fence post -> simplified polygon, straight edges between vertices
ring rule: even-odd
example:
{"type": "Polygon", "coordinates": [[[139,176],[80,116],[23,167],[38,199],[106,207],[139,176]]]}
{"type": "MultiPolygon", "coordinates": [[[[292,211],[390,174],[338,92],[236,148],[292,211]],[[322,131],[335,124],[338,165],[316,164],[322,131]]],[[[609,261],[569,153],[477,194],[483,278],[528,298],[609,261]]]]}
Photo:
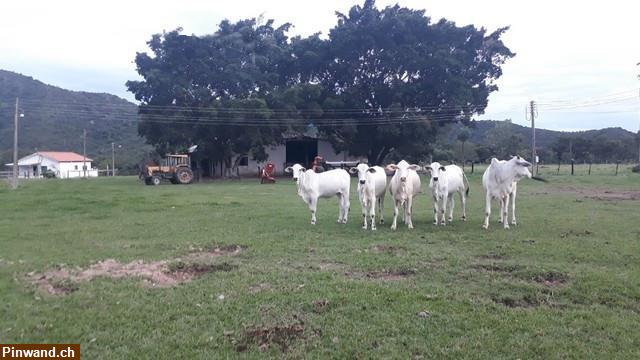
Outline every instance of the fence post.
{"type": "Polygon", "coordinates": [[[588,171],[588,175],[591,175],[591,170],[592,164],[590,161],[588,171]]]}
{"type": "Polygon", "coordinates": [[[559,171],[560,171],[561,164],[560,159],[558,162],[557,175],[559,175],[559,171]]]}
{"type": "Polygon", "coordinates": [[[471,164],[471,174],[475,173],[474,172],[474,161],[472,161],[471,164]]]}
{"type": "Polygon", "coordinates": [[[573,177],[574,173],[574,161],[575,163],[574,159],[571,159],[571,174],[573,177]]]}
{"type": "Polygon", "coordinates": [[[618,174],[619,163],[621,162],[617,161],[616,162],[616,167],[615,176],[619,175],[618,174]]]}

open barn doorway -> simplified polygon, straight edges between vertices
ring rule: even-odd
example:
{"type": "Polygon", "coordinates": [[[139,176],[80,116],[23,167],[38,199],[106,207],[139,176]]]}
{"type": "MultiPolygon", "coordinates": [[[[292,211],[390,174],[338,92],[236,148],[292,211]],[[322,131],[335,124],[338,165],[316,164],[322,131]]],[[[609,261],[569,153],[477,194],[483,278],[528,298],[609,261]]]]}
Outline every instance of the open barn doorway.
{"type": "Polygon", "coordinates": [[[297,163],[309,168],[314,159],[318,154],[318,139],[297,139],[295,140],[286,140],[286,163],[289,165],[297,163]]]}

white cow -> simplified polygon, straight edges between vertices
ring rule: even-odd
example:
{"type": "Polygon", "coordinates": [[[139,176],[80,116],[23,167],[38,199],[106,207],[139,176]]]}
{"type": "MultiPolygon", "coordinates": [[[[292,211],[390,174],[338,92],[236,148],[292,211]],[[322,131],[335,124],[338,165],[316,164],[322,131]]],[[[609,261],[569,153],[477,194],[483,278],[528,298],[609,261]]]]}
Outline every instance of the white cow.
{"type": "Polygon", "coordinates": [[[450,223],[453,219],[454,199],[455,193],[459,193],[462,207],[462,220],[466,222],[466,197],[469,191],[469,184],[465,174],[461,168],[455,165],[442,166],[439,162],[434,162],[424,168],[431,174],[431,179],[429,185],[433,196],[434,216],[434,225],[438,225],[438,214],[441,214],[440,225],[446,225],[445,217],[447,206],[449,210],[448,220],[450,223]]]}
{"type": "Polygon", "coordinates": [[[358,175],[358,196],[362,207],[363,225],[363,229],[367,229],[369,219],[371,223],[371,230],[376,230],[375,213],[376,215],[376,204],[377,202],[380,215],[380,224],[384,223],[383,209],[384,207],[384,200],[387,184],[386,174],[384,169],[379,166],[370,167],[366,164],[362,163],[356,167],[350,168],[349,173],[358,175]]]}
{"type": "Polygon", "coordinates": [[[410,164],[404,160],[396,164],[390,164],[385,167],[391,171],[396,171],[390,182],[390,192],[394,201],[394,215],[391,229],[396,231],[397,225],[397,217],[399,209],[402,206],[404,213],[404,221],[407,225],[409,229],[413,229],[412,218],[411,219],[412,212],[413,198],[419,193],[421,185],[420,179],[416,171],[420,169],[420,165],[410,164]]]}
{"type": "Polygon", "coordinates": [[[531,179],[532,175],[528,168],[531,164],[519,156],[513,156],[509,161],[499,160],[493,157],[489,167],[485,170],[482,180],[483,186],[486,192],[485,220],[483,225],[483,229],[487,229],[489,225],[489,219],[491,211],[491,200],[496,199],[500,201],[501,208],[500,213],[500,217],[505,229],[509,229],[508,216],[509,199],[512,199],[512,215],[513,217],[512,224],[516,225],[515,212],[515,199],[517,191],[517,182],[526,177],[531,179]]]}
{"type": "Polygon", "coordinates": [[[311,224],[315,226],[316,220],[317,204],[318,198],[327,198],[337,196],[339,201],[339,216],[337,221],[340,223],[347,223],[348,214],[350,205],[349,199],[350,193],[350,176],[348,172],[342,169],[338,169],[317,173],[312,170],[308,170],[299,164],[295,164],[285,169],[285,172],[292,173],[293,178],[297,184],[298,195],[305,201],[311,211],[311,224]]]}

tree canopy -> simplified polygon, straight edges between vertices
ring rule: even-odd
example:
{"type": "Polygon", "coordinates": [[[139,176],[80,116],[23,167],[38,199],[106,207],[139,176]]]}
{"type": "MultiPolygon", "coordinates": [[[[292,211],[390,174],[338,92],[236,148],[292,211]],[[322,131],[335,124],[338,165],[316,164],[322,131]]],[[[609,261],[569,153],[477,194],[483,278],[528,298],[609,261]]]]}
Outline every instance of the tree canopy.
{"type": "Polygon", "coordinates": [[[128,81],[127,86],[141,103],[139,133],[162,152],[196,143],[208,158],[228,162],[233,154],[251,154],[257,159],[265,159],[264,146],[282,141],[281,134],[290,128],[299,129],[309,124],[315,124],[337,150],[345,150],[356,156],[366,156],[370,163],[380,163],[386,158],[421,159],[431,151],[430,145],[442,123],[467,120],[485,110],[489,94],[498,89],[494,81],[502,75],[501,64],[514,55],[499,39],[508,28],[501,28],[491,33],[471,25],[460,27],[444,19],[433,24],[422,10],[414,10],[396,5],[378,9],[373,0],[366,0],[363,5],[352,7],[347,14],[337,13],[338,21],[325,40],[318,34],[307,37],[287,38],[289,23],[275,28],[273,19],[263,23],[255,19],[242,20],[235,23],[223,21],[216,32],[207,36],[183,35],[181,29],[153,36],[149,43],[152,54],[137,53],[136,64],[143,81],[128,81]]]}

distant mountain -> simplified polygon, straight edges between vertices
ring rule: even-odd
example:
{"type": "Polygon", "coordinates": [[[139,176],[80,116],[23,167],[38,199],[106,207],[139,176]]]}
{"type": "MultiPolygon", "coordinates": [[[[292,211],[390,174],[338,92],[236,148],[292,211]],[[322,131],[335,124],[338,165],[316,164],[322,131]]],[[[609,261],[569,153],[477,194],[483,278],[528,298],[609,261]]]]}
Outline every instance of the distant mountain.
{"type": "MultiPolygon", "coordinates": [[[[543,129],[536,129],[536,146],[539,148],[547,149],[561,137],[578,137],[588,139],[601,138],[611,140],[620,140],[622,141],[633,140],[635,135],[634,133],[619,127],[595,130],[579,131],[574,132],[558,131],[543,129]]],[[[469,141],[478,144],[486,144],[488,135],[497,125],[504,121],[482,120],[483,121],[475,121],[471,130],[471,136],[469,141]]],[[[511,128],[514,133],[522,137],[528,147],[531,143],[531,128],[511,123],[511,128]]],[[[454,130],[454,134],[458,133],[454,130]]]]}
{"type": "Polygon", "coordinates": [[[111,161],[112,142],[116,143],[116,167],[121,169],[132,168],[153,148],[145,144],[144,139],[138,136],[136,119],[137,105],[110,94],[72,91],[45,84],[30,77],[0,69],[0,167],[5,171],[4,164],[12,161],[15,100],[18,96],[20,103],[19,107],[24,116],[19,121],[19,157],[38,151],[72,151],[82,154],[83,150],[82,133],[87,129],[87,156],[93,159],[99,167],[104,169],[111,161]]]}

